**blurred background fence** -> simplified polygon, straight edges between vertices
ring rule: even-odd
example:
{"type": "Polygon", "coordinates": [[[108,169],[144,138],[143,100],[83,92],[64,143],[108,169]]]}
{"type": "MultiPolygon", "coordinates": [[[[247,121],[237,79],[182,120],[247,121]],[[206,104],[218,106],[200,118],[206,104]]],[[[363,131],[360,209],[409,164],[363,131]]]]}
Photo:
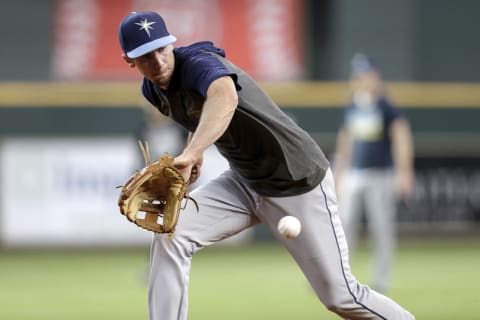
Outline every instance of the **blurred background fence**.
{"type": "MultiPolygon", "coordinates": [[[[164,15],[171,30],[179,39],[178,45],[209,39],[226,49],[228,57],[259,80],[267,92],[304,128],[308,130],[328,155],[332,154],[343,107],[348,99],[347,83],[350,59],[355,52],[364,52],[373,56],[382,68],[392,100],[406,111],[414,133],[417,183],[414,196],[408,202],[400,204],[399,231],[405,234],[477,234],[480,217],[480,76],[480,43],[478,39],[480,2],[473,0],[401,0],[323,0],[155,0],[19,0],[0,2],[0,9],[4,14],[0,23],[2,40],[0,52],[0,236],[2,246],[73,246],[147,244],[150,236],[126,224],[118,214],[116,188],[142,163],[136,145],[137,138],[145,136],[153,128],[139,91],[140,77],[124,64],[117,41],[117,26],[122,17],[130,11],[155,10],[164,15]]],[[[157,142],[157,149],[168,151],[176,147],[164,139],[157,142]]],[[[161,128],[170,128],[170,124],[162,122],[161,128]]],[[[262,231],[253,236],[263,237],[262,231]]]]}

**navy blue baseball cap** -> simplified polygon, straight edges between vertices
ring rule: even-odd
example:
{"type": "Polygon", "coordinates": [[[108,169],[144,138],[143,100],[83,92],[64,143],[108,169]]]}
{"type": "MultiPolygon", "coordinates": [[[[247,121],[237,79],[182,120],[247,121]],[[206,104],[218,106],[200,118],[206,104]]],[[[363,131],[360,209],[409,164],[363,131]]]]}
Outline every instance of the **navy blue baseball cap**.
{"type": "Polygon", "coordinates": [[[162,47],[166,46],[175,42],[176,38],[168,32],[163,18],[157,13],[149,11],[142,12],[133,12],[124,18],[121,22],[119,28],[119,38],[120,44],[127,57],[132,58],[136,58],[162,47]]]}
{"type": "Polygon", "coordinates": [[[356,74],[371,71],[378,71],[378,69],[375,63],[371,58],[366,55],[362,53],[356,53],[353,57],[351,61],[351,65],[352,73],[356,74]]]}

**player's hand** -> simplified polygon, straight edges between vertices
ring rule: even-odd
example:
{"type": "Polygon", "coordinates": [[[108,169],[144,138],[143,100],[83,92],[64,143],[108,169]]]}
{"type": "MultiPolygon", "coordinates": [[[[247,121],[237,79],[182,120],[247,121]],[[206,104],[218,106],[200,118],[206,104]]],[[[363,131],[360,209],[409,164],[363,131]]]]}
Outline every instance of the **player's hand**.
{"type": "Polygon", "coordinates": [[[190,184],[194,183],[199,177],[201,173],[201,166],[199,165],[194,165],[192,168],[190,178],[190,184]]]}
{"type": "Polygon", "coordinates": [[[173,166],[181,172],[186,182],[188,180],[190,184],[196,181],[200,175],[201,167],[203,160],[203,155],[200,157],[185,153],[182,154],[175,158],[174,161],[173,166]]]}
{"type": "Polygon", "coordinates": [[[396,191],[398,196],[402,199],[406,199],[412,196],[414,190],[415,180],[413,173],[409,173],[405,172],[402,173],[398,172],[396,178],[396,191]]]}

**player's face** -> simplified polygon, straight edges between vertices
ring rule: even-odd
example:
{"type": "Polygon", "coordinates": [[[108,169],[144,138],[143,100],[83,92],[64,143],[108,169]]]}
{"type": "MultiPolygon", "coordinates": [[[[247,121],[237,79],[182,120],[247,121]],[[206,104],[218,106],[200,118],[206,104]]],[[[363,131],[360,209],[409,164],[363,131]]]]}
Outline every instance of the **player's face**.
{"type": "Polygon", "coordinates": [[[132,59],[134,64],[143,75],[148,79],[163,89],[167,89],[170,83],[173,74],[174,68],[174,59],[173,46],[172,44],[162,47],[144,55],[134,59],[132,59]]]}
{"type": "Polygon", "coordinates": [[[354,91],[364,91],[368,92],[374,96],[376,96],[380,93],[381,89],[381,81],[380,77],[378,73],[373,71],[368,71],[370,72],[365,72],[358,74],[352,76],[352,84],[354,91]]]}

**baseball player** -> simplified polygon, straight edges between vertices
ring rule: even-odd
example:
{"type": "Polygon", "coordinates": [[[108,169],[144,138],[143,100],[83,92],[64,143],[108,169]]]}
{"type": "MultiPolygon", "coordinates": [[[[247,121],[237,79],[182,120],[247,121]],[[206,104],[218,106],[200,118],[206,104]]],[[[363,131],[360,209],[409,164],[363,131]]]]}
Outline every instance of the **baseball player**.
{"type": "Polygon", "coordinates": [[[372,59],[362,54],[356,54],[352,60],[351,90],[352,98],[351,102],[345,110],[344,123],[339,131],[335,165],[336,182],[340,197],[340,213],[351,251],[356,245],[362,214],[364,206],[372,237],[375,261],[374,273],[372,287],[381,292],[388,290],[392,258],[395,245],[395,217],[397,196],[408,197],[413,190],[414,181],[413,166],[413,149],[410,129],[407,120],[395,106],[386,98],[379,70],[372,59]]]}
{"type": "Polygon", "coordinates": [[[338,213],[333,177],[328,161],[314,140],[285,114],[247,74],[226,59],[224,50],[216,47],[210,42],[199,42],[188,46],[174,48],[175,37],[169,33],[161,16],[153,12],[130,13],[120,22],[119,37],[124,59],[131,68],[135,67],[144,77],[141,89],[144,96],[156,108],[191,132],[188,142],[180,155],[175,158],[174,166],[181,171],[186,180],[194,181],[200,174],[204,151],[213,143],[229,163],[230,169],[192,193],[200,208],[198,214],[192,205],[181,214],[173,237],[155,233],[152,242],[148,297],[150,319],[162,320],[187,319],[189,275],[193,255],[199,250],[238,233],[259,223],[264,223],[290,253],[301,268],[321,302],[330,310],[347,319],[415,319],[412,315],[392,300],[359,283],[350,272],[347,244],[338,213]],[[278,220],[287,215],[296,216],[304,227],[298,238],[290,239],[281,236],[276,228],[278,220]]]}

